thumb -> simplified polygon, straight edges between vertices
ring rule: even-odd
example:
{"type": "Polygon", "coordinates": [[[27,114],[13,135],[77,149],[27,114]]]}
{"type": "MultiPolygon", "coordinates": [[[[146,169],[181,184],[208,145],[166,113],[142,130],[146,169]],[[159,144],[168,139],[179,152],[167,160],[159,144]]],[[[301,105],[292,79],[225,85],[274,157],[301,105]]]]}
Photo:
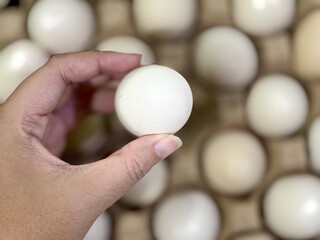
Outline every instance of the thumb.
{"type": "Polygon", "coordinates": [[[80,175],[79,173],[76,177],[76,189],[80,190],[83,198],[90,202],[90,205],[98,207],[97,211],[103,211],[109,207],[120,198],[152,168],[155,164],[164,159],[181,147],[182,141],[177,137],[173,135],[163,134],[158,135],[149,135],[138,138],[125,146],[121,149],[105,159],[91,164],[79,166],[81,167],[80,175]],[[82,184],[78,184],[80,180],[82,184]]]}

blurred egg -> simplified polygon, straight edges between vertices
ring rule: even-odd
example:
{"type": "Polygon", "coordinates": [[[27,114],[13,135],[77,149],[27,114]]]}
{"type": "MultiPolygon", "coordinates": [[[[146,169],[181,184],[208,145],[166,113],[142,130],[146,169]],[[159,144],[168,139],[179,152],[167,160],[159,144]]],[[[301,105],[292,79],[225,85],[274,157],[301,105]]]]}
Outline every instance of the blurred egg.
{"type": "Polygon", "coordinates": [[[320,173],[320,117],[317,117],[313,122],[309,130],[308,135],[308,143],[309,155],[311,163],[311,167],[315,172],[320,173]]]}
{"type": "Polygon", "coordinates": [[[267,191],[263,200],[263,208],[265,220],[268,227],[277,235],[282,238],[289,239],[310,239],[315,237],[320,234],[320,180],[315,176],[308,174],[297,174],[295,175],[282,177],[275,181],[267,191]]]}
{"type": "Polygon", "coordinates": [[[49,54],[42,49],[30,40],[25,39],[14,42],[5,47],[0,53],[0,86],[1,84],[0,93],[0,103],[4,102],[11,94],[22,81],[31,74],[47,62],[49,58],[49,54]]]}
{"type": "Polygon", "coordinates": [[[284,30],[288,28],[292,23],[294,19],[296,7],[296,0],[232,0],[232,15],[235,25],[246,33],[262,37],[274,34],[284,30]]]}
{"type": "Polygon", "coordinates": [[[192,29],[196,19],[197,9],[197,0],[160,0],[162,1],[154,0],[134,0],[133,3],[133,15],[138,32],[143,35],[160,39],[169,39],[181,37],[186,35],[190,33],[192,29]]]}
{"type": "Polygon", "coordinates": [[[103,148],[107,140],[107,138],[104,126],[104,116],[101,114],[90,114],[83,119],[72,129],[68,135],[68,142],[66,151],[70,154],[73,153],[81,153],[82,156],[88,156],[93,155],[103,148]]]}
{"type": "Polygon", "coordinates": [[[220,216],[217,206],[211,197],[204,192],[197,190],[185,190],[185,191],[174,193],[158,204],[152,217],[152,225],[155,238],[159,240],[193,240],[197,239],[206,240],[211,240],[216,239],[220,229],[220,216]]]}
{"type": "Polygon", "coordinates": [[[154,203],[164,192],[167,186],[168,182],[168,178],[169,176],[167,163],[164,161],[162,161],[157,164],[141,179],[134,186],[130,191],[123,196],[122,201],[131,206],[145,207],[154,203]]]}
{"type": "Polygon", "coordinates": [[[31,38],[40,45],[52,53],[56,54],[57,53],[74,52],[89,49],[94,39],[95,33],[95,16],[93,10],[87,1],[80,0],[68,0],[64,1],[48,0],[42,0],[40,1],[36,1],[30,10],[27,22],[27,29],[31,38]]]}
{"type": "Polygon", "coordinates": [[[293,69],[298,76],[303,80],[312,82],[319,81],[320,77],[320,70],[319,66],[320,56],[320,35],[319,31],[320,21],[320,9],[318,9],[305,16],[297,26],[294,33],[293,40],[293,46],[292,57],[293,69]]]}
{"type": "Polygon", "coordinates": [[[107,39],[98,44],[97,49],[103,51],[110,51],[126,53],[131,53],[142,54],[141,64],[143,65],[147,65],[152,64],[155,62],[155,58],[154,53],[150,46],[141,40],[135,37],[131,36],[122,35],[120,36],[115,36],[107,39]]]}
{"type": "Polygon", "coordinates": [[[248,193],[254,190],[261,181],[266,170],[266,154],[262,145],[258,139],[252,134],[244,130],[231,129],[222,131],[209,137],[206,142],[202,154],[202,163],[204,175],[209,185],[215,190],[221,193],[229,195],[240,195],[248,193]]]}
{"type": "MultiPolygon", "coordinates": [[[[14,91],[25,78],[20,75],[22,74],[13,74],[6,71],[2,71],[2,70],[0,66],[0,86],[1,84],[0,93],[0,104],[4,103],[7,99],[14,91]]],[[[2,61],[0,55],[0,65],[2,61]]]]}
{"type": "Polygon", "coordinates": [[[259,232],[250,232],[242,234],[236,237],[232,238],[232,240],[275,240],[277,239],[270,234],[266,232],[262,231],[257,231],[259,232]]]}
{"type": "Polygon", "coordinates": [[[4,8],[9,4],[10,0],[0,0],[0,9],[3,8],[4,8]]]}
{"type": "Polygon", "coordinates": [[[253,130],[262,136],[270,138],[284,137],[294,133],[301,128],[305,121],[307,116],[309,107],[308,100],[306,93],[302,86],[294,79],[288,76],[281,74],[271,74],[259,78],[252,87],[248,96],[246,108],[246,112],[248,121],[253,130]]]}
{"type": "Polygon", "coordinates": [[[213,27],[203,32],[197,37],[194,48],[194,59],[195,69],[201,78],[211,84],[234,90],[241,90],[247,87],[253,80],[257,72],[258,66],[258,56],[255,47],[250,39],[243,33],[231,27],[213,27]]]}
{"type": "Polygon", "coordinates": [[[83,240],[111,240],[112,226],[111,218],[109,214],[105,212],[101,214],[93,224],[86,235],[83,240]]]}
{"type": "Polygon", "coordinates": [[[193,101],[190,87],[182,75],[170,68],[158,65],[150,65],[138,68],[130,72],[121,82],[116,92],[115,102],[116,112],[121,122],[127,130],[137,136],[161,133],[175,133],[183,127],[187,121],[191,113],[193,101]]]}

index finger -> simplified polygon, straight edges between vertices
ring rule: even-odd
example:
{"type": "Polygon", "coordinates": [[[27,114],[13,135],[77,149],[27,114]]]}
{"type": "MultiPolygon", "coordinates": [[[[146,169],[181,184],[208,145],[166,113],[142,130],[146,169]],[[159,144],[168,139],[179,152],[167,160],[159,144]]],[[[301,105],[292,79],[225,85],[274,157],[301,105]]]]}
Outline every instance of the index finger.
{"type": "Polygon", "coordinates": [[[132,54],[126,54],[111,52],[87,51],[89,52],[85,52],[57,55],[53,56],[45,65],[25,80],[17,89],[8,100],[6,105],[10,105],[10,112],[14,112],[19,115],[27,111],[29,115],[38,115],[43,116],[53,111],[67,88],[70,84],[84,82],[102,74],[108,75],[126,73],[140,65],[141,56],[132,54]]]}

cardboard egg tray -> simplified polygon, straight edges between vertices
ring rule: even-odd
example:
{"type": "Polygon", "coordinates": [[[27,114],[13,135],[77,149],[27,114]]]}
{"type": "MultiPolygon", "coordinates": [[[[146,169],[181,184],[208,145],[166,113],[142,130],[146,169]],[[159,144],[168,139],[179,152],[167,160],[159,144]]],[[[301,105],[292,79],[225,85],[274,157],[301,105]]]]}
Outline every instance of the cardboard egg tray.
{"type": "MultiPolygon", "coordinates": [[[[267,188],[277,177],[294,172],[311,172],[308,161],[308,152],[306,138],[306,132],[312,119],[320,114],[320,82],[311,84],[302,82],[308,94],[310,102],[310,111],[308,119],[303,129],[294,135],[287,138],[274,140],[261,139],[268,154],[268,168],[262,182],[256,190],[248,195],[241,197],[230,197],[221,195],[208,188],[200,169],[200,150],[204,140],[208,133],[222,128],[241,127],[250,130],[247,123],[244,110],[248,90],[241,92],[228,92],[224,90],[204,87],[192,70],[193,68],[191,50],[194,39],[201,31],[212,26],[225,25],[233,26],[229,0],[199,0],[198,17],[196,25],[192,35],[184,39],[172,41],[160,41],[148,42],[154,50],[157,58],[157,63],[171,67],[182,73],[188,80],[192,88],[194,96],[194,108],[189,122],[179,134],[185,145],[169,159],[170,171],[170,182],[166,192],[162,198],[175,191],[186,188],[200,188],[212,195],[220,209],[222,224],[219,236],[220,240],[234,239],[240,233],[263,230],[268,231],[264,223],[261,208],[261,202],[263,195],[267,188]]],[[[293,75],[291,67],[291,53],[292,31],[301,18],[311,10],[320,6],[320,0],[298,0],[297,12],[294,24],[289,30],[273,36],[264,38],[252,38],[259,53],[259,71],[257,77],[269,73],[279,72],[293,75]]],[[[119,34],[136,34],[131,14],[131,0],[93,0],[90,1],[96,12],[98,26],[95,38],[96,43],[108,37],[119,34]]],[[[154,206],[142,209],[134,209],[127,207],[120,203],[116,203],[110,210],[114,221],[114,230],[113,234],[115,240],[146,240],[153,239],[150,220],[154,206]]],[[[20,0],[20,6],[0,10],[0,49],[12,41],[27,37],[25,26],[28,12],[35,0],[20,0]]],[[[115,148],[125,143],[129,138],[117,123],[108,122],[114,136],[118,136],[115,148]]]]}

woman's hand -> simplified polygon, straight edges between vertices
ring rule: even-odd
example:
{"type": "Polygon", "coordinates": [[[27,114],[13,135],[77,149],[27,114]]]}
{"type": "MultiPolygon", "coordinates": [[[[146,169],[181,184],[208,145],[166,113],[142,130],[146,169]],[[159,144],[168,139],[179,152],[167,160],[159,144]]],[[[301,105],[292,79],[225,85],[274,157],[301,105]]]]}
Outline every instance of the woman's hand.
{"type": "MultiPolygon", "coordinates": [[[[54,239],[75,240],[82,239],[96,218],[116,201],[125,193],[158,162],[177,150],[181,145],[180,139],[172,135],[152,135],[139,138],[125,146],[107,158],[94,163],[78,166],[69,165],[57,157],[65,145],[65,136],[69,128],[73,126],[75,121],[73,86],[78,83],[89,82],[96,84],[121,76],[140,65],[140,57],[136,55],[121,54],[108,52],[84,52],[53,56],[48,63],[25,80],[0,108],[0,233],[1,239],[46,239],[54,239]]],[[[113,107],[113,93],[108,90],[101,89],[94,94],[91,109],[106,112],[111,111],[113,107]]]]}

